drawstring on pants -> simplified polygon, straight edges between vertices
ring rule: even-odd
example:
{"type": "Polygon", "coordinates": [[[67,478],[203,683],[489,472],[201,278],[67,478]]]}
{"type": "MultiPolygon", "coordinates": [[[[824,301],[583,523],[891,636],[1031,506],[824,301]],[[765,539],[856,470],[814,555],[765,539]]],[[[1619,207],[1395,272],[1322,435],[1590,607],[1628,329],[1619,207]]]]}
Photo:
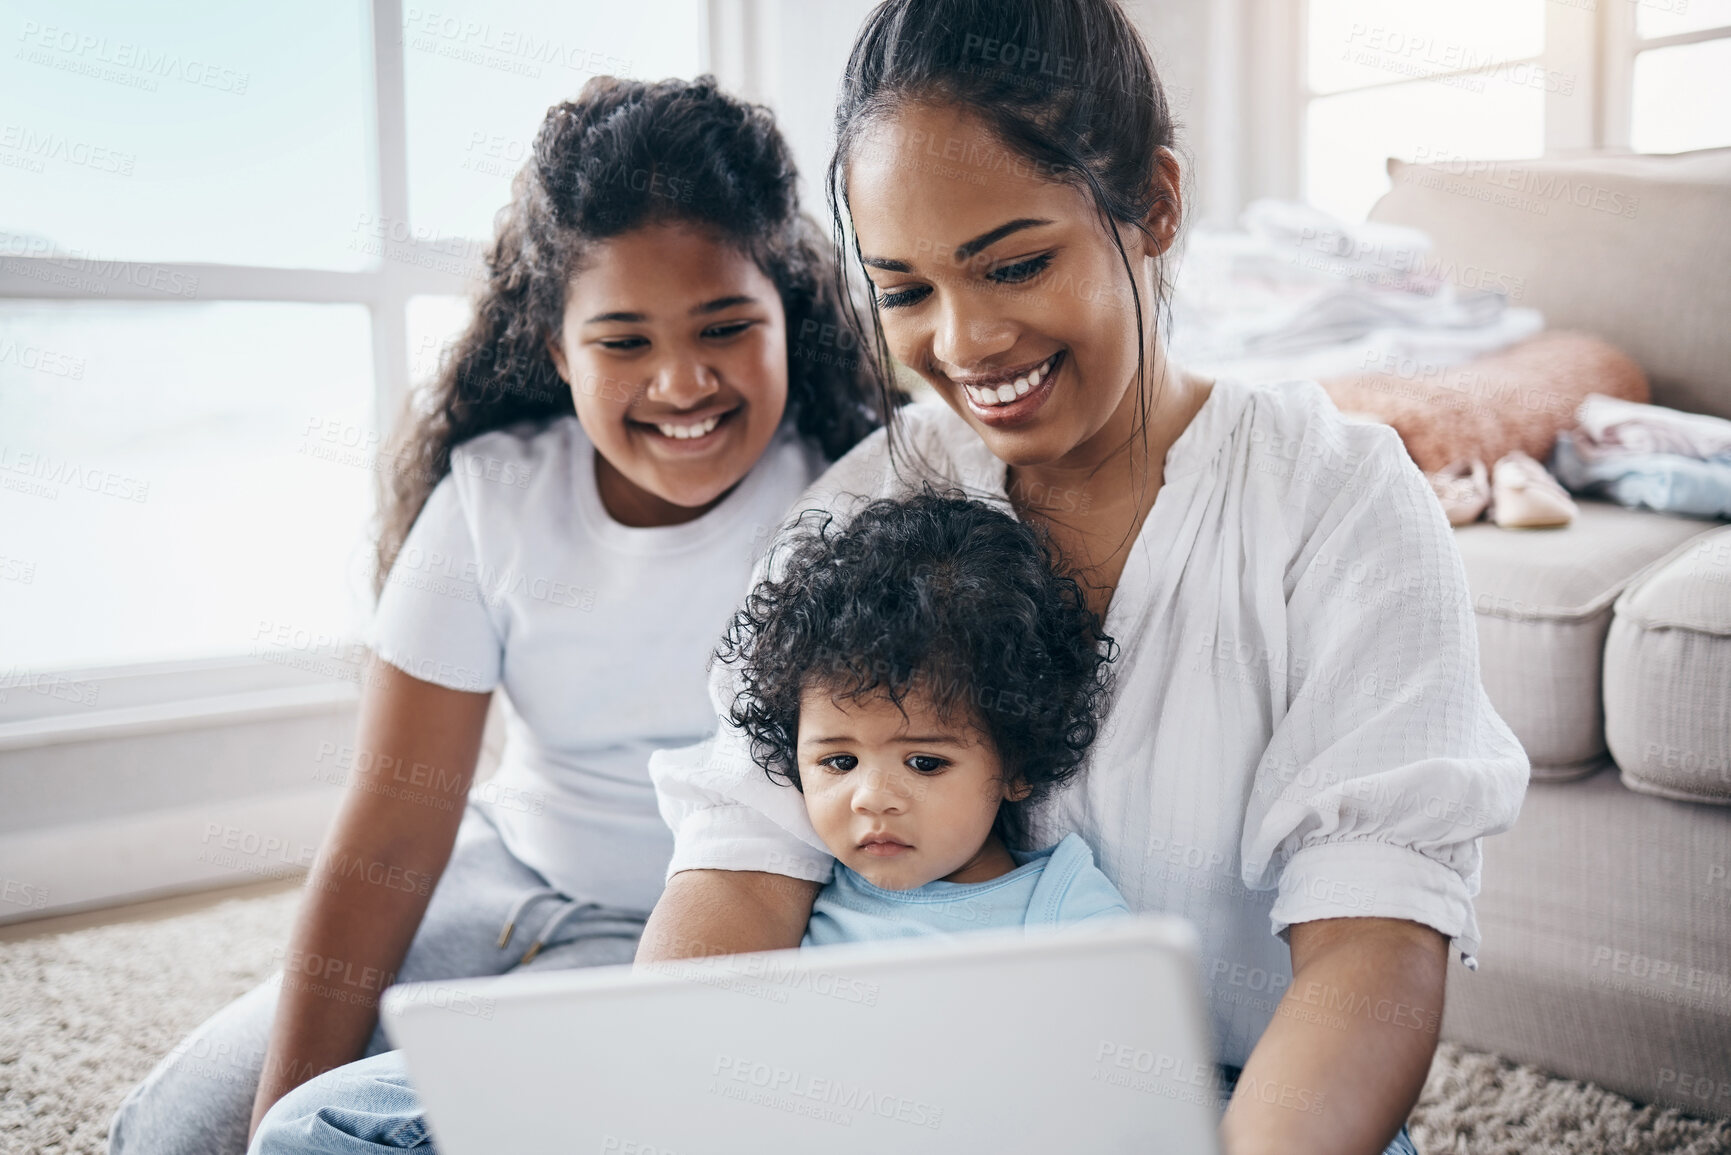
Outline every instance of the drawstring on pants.
{"type": "Polygon", "coordinates": [[[588,910],[599,909],[599,904],[577,902],[553,888],[540,888],[527,893],[520,898],[508,914],[497,943],[498,949],[503,950],[509,943],[519,918],[530,904],[541,898],[555,898],[560,900],[557,909],[543,925],[526,952],[516,965],[523,966],[532,961],[562,924],[574,915],[588,910]]]}

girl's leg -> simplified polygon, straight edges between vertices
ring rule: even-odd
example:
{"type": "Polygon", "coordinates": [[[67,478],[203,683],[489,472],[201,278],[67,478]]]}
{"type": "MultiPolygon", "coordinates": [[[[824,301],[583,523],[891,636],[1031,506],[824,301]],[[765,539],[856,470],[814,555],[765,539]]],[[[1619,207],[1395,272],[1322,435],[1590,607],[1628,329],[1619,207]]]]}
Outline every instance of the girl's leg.
{"type": "Polygon", "coordinates": [[[305,1155],[353,1155],[411,1148],[432,1155],[433,1150],[419,1102],[409,1083],[401,1051],[388,1051],[331,1071],[296,1088],[279,1101],[262,1121],[250,1153],[295,1152],[305,1155]]]}
{"type": "MultiPolygon", "coordinates": [[[[283,976],[275,976],[217,1013],[180,1044],[122,1102],[110,1126],[110,1155],[238,1155],[246,1149],[246,1133],[283,976]]],[[[546,886],[544,880],[509,854],[483,808],[471,804],[461,823],[451,859],[434,893],[398,978],[405,981],[497,974],[512,968],[523,952],[521,937],[503,951],[496,944],[503,918],[518,900],[546,886]]],[[[389,1045],[380,1029],[369,1043],[368,1055],[384,1051],[389,1045]]]]}
{"type": "MultiPolygon", "coordinates": [[[[387,1051],[314,1078],[284,1096],[263,1119],[248,1155],[374,1155],[406,1148],[433,1155],[434,1148],[420,1102],[408,1080],[400,1051],[387,1051]]],[[[577,910],[549,938],[550,943],[521,972],[630,963],[642,928],[642,919],[620,912],[577,910]]]]}

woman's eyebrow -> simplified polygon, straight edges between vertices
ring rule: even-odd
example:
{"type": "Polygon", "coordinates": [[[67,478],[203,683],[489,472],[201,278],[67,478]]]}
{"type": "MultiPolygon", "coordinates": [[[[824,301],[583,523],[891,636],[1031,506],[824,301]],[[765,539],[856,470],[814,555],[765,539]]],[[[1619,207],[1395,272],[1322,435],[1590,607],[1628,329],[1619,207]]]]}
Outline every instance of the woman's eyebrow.
{"type": "Polygon", "coordinates": [[[599,314],[587,318],[584,323],[589,324],[608,322],[641,323],[647,321],[647,316],[641,313],[625,311],[618,311],[599,314]]]}
{"type": "Polygon", "coordinates": [[[1027,228],[1040,226],[1053,223],[1048,219],[1018,218],[997,227],[957,247],[954,252],[956,260],[965,260],[1004,237],[1027,228]]]}
{"type": "MultiPolygon", "coordinates": [[[[1024,229],[1051,224],[1050,219],[1018,218],[996,227],[955,248],[952,255],[954,260],[963,261],[1007,236],[1024,229]]],[[[913,271],[907,262],[888,258],[881,258],[862,255],[860,259],[866,266],[892,272],[907,273],[913,271]]]]}

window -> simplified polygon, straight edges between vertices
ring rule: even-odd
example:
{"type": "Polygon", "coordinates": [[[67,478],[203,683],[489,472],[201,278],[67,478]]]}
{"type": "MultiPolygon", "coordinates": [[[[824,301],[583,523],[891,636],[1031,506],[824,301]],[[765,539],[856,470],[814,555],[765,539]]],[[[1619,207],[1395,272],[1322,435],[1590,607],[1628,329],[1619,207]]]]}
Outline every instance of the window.
{"type": "Polygon", "coordinates": [[[548,0],[474,0],[430,6],[332,0],[265,6],[160,0],[130,6],[57,0],[0,1],[0,21],[15,46],[0,76],[0,568],[0,693],[39,671],[270,655],[284,635],[335,648],[354,636],[368,608],[371,501],[380,430],[411,383],[431,376],[441,349],[461,327],[497,212],[547,108],[602,72],[649,78],[696,75],[704,62],[703,0],[641,0],[627,7],[548,0]]]}
{"type": "Polygon", "coordinates": [[[1632,57],[1628,144],[1638,152],[1675,152],[1731,145],[1731,0],[1646,0],[1635,9],[1633,44],[1619,36],[1622,57],[1632,57]]]}
{"type": "Polygon", "coordinates": [[[1391,156],[1414,161],[1455,159],[1512,160],[1590,149],[1668,152],[1731,145],[1731,0],[1308,0],[1300,46],[1304,80],[1295,130],[1302,135],[1300,190],[1307,200],[1348,220],[1362,219],[1387,186],[1385,159],[1391,156]]]}

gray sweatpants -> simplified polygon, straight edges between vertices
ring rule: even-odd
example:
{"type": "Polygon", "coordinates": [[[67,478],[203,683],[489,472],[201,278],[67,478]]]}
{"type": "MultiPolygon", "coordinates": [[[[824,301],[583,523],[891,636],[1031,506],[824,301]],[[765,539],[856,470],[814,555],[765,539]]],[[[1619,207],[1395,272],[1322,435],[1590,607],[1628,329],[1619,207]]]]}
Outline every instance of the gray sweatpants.
{"type": "MultiPolygon", "coordinates": [[[[631,962],[648,913],[574,903],[508,852],[483,805],[471,802],[460,826],[451,859],[432,895],[425,915],[395,981],[418,982],[631,962]],[[502,950],[497,943],[508,920],[516,923],[510,940],[502,950]],[[544,938],[528,963],[520,962],[544,938]]],[[[109,1155],[243,1155],[251,1114],[282,978],[279,974],[222,1009],[171,1051],[121,1105],[111,1124],[109,1155]]],[[[366,1051],[366,1058],[391,1049],[382,1027],[375,1030],[366,1051]]],[[[371,1001],[381,993],[362,982],[356,994],[371,1001]]]]}

